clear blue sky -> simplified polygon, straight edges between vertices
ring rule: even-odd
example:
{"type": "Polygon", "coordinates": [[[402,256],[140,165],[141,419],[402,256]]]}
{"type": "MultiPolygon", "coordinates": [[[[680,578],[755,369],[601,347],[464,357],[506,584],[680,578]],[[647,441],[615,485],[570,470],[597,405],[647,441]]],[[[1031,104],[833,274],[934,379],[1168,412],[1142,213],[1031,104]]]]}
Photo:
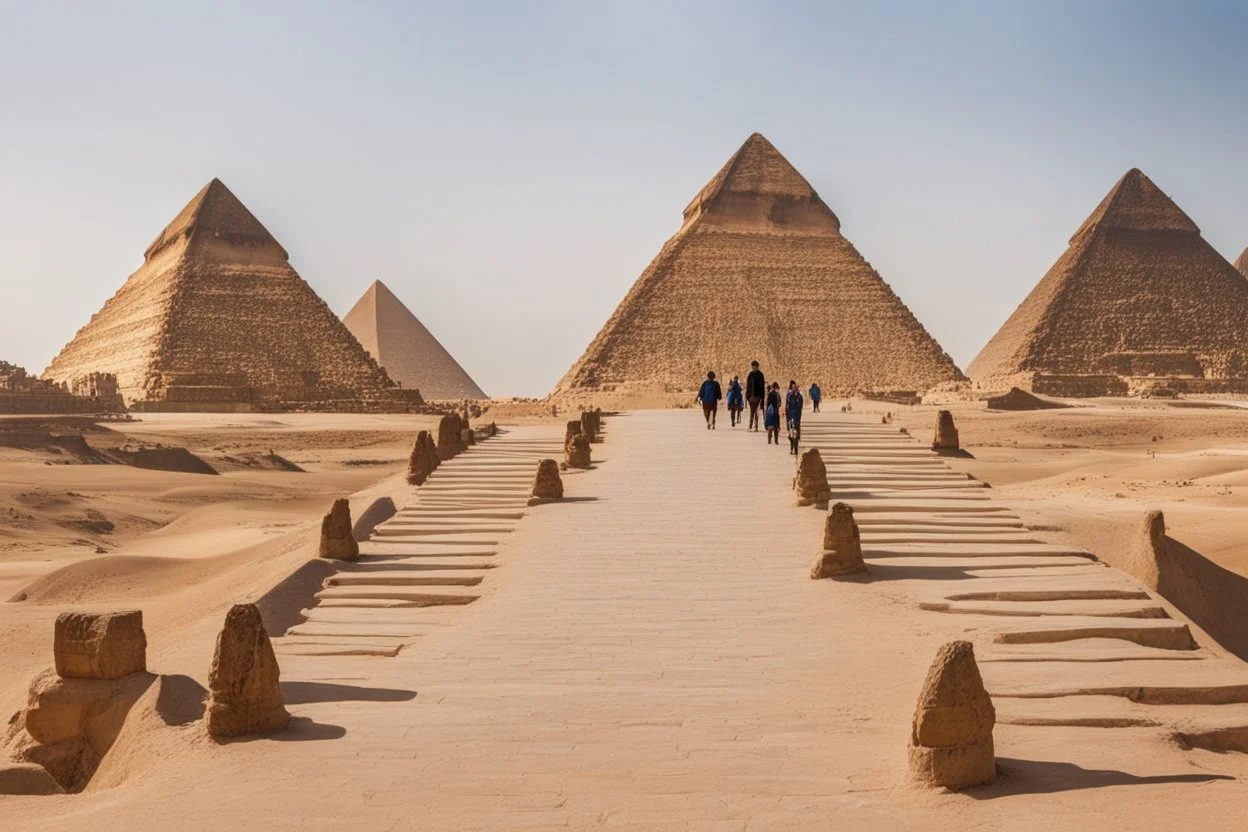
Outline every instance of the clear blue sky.
{"type": "Polygon", "coordinates": [[[213,176],[220,177],[274,233],[303,277],[342,315],[376,277],[390,285],[490,394],[544,395],[577,357],[680,220],[682,207],[751,132],[765,133],[838,212],[844,232],[964,367],[1064,249],[1068,238],[1122,173],[1138,165],[1179,202],[1221,254],[1233,259],[1248,243],[1248,4],[1202,2],[772,2],[178,3],[0,2],[0,357],[38,372],[141,262],[143,250],[186,201],[213,176]]]}

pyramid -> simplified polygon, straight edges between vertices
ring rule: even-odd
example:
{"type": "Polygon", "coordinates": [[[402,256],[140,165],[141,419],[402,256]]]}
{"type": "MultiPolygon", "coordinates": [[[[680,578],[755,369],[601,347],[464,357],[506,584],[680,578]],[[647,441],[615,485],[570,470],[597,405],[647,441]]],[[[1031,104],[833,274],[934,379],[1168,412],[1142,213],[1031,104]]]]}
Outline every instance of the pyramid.
{"type": "Polygon", "coordinates": [[[967,373],[983,388],[1002,391],[1012,386],[1059,395],[1090,395],[1126,391],[1134,379],[1165,377],[1188,380],[1186,391],[1229,389],[1248,376],[1248,281],[1204,240],[1194,222],[1139,169],[1132,169],[1116,184],[1069,241],[1069,247],[969,366],[967,373]]]}
{"type": "Polygon", "coordinates": [[[383,404],[392,398],[392,383],[328,307],[289,265],[287,252],[220,181],[215,178],[192,199],[146,250],[143,264],[50,364],[43,376],[58,382],[70,382],[94,372],[114,373],[125,402],[140,410],[234,411],[296,407],[322,409],[390,409],[383,404]]]}
{"type": "Polygon", "coordinates": [[[488,397],[440,343],[409,310],[381,281],[377,280],[371,285],[343,319],[347,328],[386,371],[390,378],[410,390],[419,390],[424,399],[483,399],[488,397]]]}
{"type": "Polygon", "coordinates": [[[752,360],[759,360],[768,378],[819,383],[828,396],[878,388],[924,390],[942,382],[964,379],[959,370],[887,284],[841,233],[839,220],[808,183],[764,136],[754,133],[684,210],[684,223],[645,270],[586,351],[555,388],[554,396],[648,391],[672,393],[696,390],[708,369],[744,376],[752,360]]]}
{"type": "Polygon", "coordinates": [[[1235,262],[1236,269],[1242,274],[1248,277],[1248,248],[1246,248],[1235,262]]]}

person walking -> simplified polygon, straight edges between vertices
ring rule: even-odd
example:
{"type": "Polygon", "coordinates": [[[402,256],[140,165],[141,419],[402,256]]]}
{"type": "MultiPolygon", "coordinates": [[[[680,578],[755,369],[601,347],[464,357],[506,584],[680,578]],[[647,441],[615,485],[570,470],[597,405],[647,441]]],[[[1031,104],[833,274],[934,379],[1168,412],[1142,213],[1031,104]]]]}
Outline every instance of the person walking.
{"type": "Polygon", "coordinates": [[[759,430],[759,408],[767,394],[767,387],[764,376],[759,367],[759,362],[756,360],[751,362],[751,370],[747,375],[745,395],[750,408],[750,418],[748,428],[756,432],[759,430]]]}
{"type": "Polygon", "coordinates": [[[767,441],[770,445],[774,439],[776,445],[779,446],[779,434],[781,399],[778,382],[773,382],[770,390],[767,394],[764,415],[764,425],[767,435],[767,441]]]}
{"type": "Polygon", "coordinates": [[[706,380],[701,385],[697,399],[701,403],[708,430],[713,430],[715,426],[718,402],[723,396],[721,385],[716,380],[716,374],[712,371],[708,371],[706,380]]]}
{"type": "Polygon", "coordinates": [[[809,393],[812,404],[812,412],[816,413],[820,412],[820,405],[822,396],[822,392],[817,382],[810,384],[809,393]]]}
{"type": "Polygon", "coordinates": [[[730,414],[731,426],[735,428],[735,425],[741,421],[741,416],[744,406],[744,400],[743,391],[738,377],[735,375],[729,385],[726,401],[730,414]]]}
{"type": "Polygon", "coordinates": [[[785,399],[785,418],[789,434],[791,453],[795,455],[798,453],[798,445],[800,441],[800,426],[804,401],[802,394],[795,380],[791,380],[785,399]]]}

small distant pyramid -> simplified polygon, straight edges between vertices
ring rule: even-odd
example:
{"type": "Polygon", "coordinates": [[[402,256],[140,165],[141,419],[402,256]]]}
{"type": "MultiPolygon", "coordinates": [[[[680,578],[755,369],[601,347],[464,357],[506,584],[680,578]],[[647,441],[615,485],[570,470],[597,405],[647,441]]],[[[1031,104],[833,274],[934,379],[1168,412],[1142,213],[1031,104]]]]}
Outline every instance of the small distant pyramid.
{"type": "Polygon", "coordinates": [[[343,319],[346,326],[364,347],[386,371],[390,378],[410,390],[419,390],[424,399],[486,399],[486,395],[450,354],[402,302],[379,280],[375,280],[343,319]]]}
{"type": "Polygon", "coordinates": [[[768,378],[819,383],[827,396],[851,393],[864,389],[925,390],[937,384],[964,379],[958,368],[874,269],[841,233],[839,219],[795,168],[760,134],[753,133],[685,209],[683,226],[666,244],[633,286],[581,358],[560,381],[552,396],[589,395],[635,390],[674,393],[696,390],[708,369],[745,376],[752,360],[758,360],[768,378]]]}
{"type": "Polygon", "coordinates": [[[1242,274],[1248,277],[1248,248],[1246,248],[1235,262],[1236,269],[1242,274]]]}
{"type": "Polygon", "coordinates": [[[391,382],[329,308],[289,265],[287,252],[221,181],[215,178],[192,199],[146,250],[143,264],[49,365],[43,377],[67,384],[96,372],[116,374],[119,393],[137,410],[235,411],[284,408],[377,409],[393,399],[391,382]]]}
{"type": "Polygon", "coordinates": [[[1204,379],[1248,379],[1248,281],[1204,240],[1194,222],[1142,172],[1133,168],[1120,180],[1070,239],[1069,247],[969,366],[967,372],[982,388],[1006,389],[1013,385],[1033,390],[1036,377],[1100,376],[1125,378],[1166,377],[1204,379]]]}

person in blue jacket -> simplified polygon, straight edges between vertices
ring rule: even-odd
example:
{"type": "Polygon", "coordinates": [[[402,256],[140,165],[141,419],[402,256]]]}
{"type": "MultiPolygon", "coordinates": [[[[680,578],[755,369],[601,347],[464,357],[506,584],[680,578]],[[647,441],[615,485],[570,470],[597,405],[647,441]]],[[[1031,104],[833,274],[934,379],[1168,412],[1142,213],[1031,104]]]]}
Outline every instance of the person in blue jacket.
{"type": "Polygon", "coordinates": [[[713,371],[709,371],[706,380],[702,383],[698,395],[697,400],[702,406],[708,430],[714,430],[718,403],[723,397],[721,385],[716,380],[716,375],[713,371]]]}
{"type": "Polygon", "coordinates": [[[734,427],[741,421],[741,417],[744,407],[744,394],[738,377],[734,376],[728,387],[726,402],[730,414],[731,426],[734,427]]]}
{"type": "Polygon", "coordinates": [[[812,404],[812,412],[816,413],[820,412],[820,405],[822,396],[822,392],[817,382],[810,384],[809,393],[812,404]]]}
{"type": "Polygon", "coordinates": [[[774,442],[779,447],[779,434],[781,399],[778,382],[773,382],[767,394],[764,412],[764,426],[766,430],[768,444],[774,442]]]}
{"type": "Polygon", "coordinates": [[[798,452],[798,445],[800,441],[800,426],[804,401],[802,394],[796,382],[791,379],[785,401],[785,415],[789,436],[791,452],[795,456],[798,452]]]}

